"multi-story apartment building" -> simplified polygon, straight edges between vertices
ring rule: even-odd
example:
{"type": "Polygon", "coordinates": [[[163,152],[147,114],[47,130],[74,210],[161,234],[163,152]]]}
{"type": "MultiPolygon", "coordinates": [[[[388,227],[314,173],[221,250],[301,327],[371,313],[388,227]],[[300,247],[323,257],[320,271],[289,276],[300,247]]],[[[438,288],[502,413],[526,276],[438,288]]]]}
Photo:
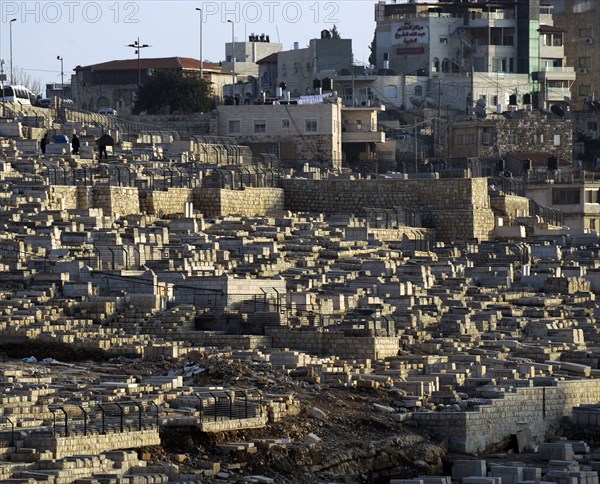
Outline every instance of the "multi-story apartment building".
{"type": "MultiPolygon", "coordinates": [[[[496,103],[487,102],[489,108],[496,110],[499,103],[508,109],[511,94],[517,94],[520,105],[525,94],[530,94],[526,99],[538,107],[548,108],[552,103],[563,102],[576,75],[574,69],[566,64],[563,47],[563,31],[553,25],[552,6],[539,4],[539,0],[520,0],[472,1],[389,3],[382,0],[375,7],[375,19],[377,23],[375,38],[377,66],[408,75],[425,76],[431,79],[450,79],[486,77],[490,83],[495,84],[498,92],[496,103]]],[[[476,102],[479,97],[475,91],[471,93],[471,102],[476,102]]]]}
{"type": "Polygon", "coordinates": [[[342,106],[339,100],[332,98],[330,102],[319,102],[308,104],[281,102],[274,104],[240,105],[226,105],[218,106],[218,135],[235,137],[239,143],[249,146],[255,154],[273,154],[288,165],[300,168],[305,162],[338,172],[341,167],[342,157],[342,106]]]}
{"type": "Polygon", "coordinates": [[[278,79],[279,84],[283,82],[294,98],[303,95],[310,95],[315,93],[313,84],[316,79],[321,80],[327,77],[331,79],[339,75],[351,74],[353,62],[352,39],[332,39],[329,31],[325,30],[321,34],[321,38],[310,40],[308,47],[299,49],[296,43],[295,48],[291,50],[279,52],[277,57],[278,79]]]}
{"type": "Polygon", "coordinates": [[[265,58],[282,50],[282,43],[271,42],[269,36],[264,34],[258,35],[250,34],[247,41],[237,42],[230,42],[225,44],[225,51],[226,59],[222,64],[223,70],[231,72],[234,70],[233,61],[235,57],[235,72],[238,78],[246,78],[249,76],[257,77],[259,73],[259,68],[257,62],[265,58]]]}
{"type": "Polygon", "coordinates": [[[571,89],[571,98],[575,109],[584,108],[586,102],[594,96],[596,100],[600,100],[600,3],[596,0],[545,0],[545,2],[552,5],[554,25],[564,30],[563,40],[565,53],[569,64],[576,68],[577,78],[571,89]]]}

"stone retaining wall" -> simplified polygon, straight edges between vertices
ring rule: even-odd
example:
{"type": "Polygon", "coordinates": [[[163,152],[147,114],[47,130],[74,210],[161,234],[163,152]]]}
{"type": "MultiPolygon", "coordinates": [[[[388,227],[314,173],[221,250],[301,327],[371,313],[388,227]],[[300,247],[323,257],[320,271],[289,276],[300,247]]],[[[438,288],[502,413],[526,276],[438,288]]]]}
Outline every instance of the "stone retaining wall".
{"type": "Polygon", "coordinates": [[[492,208],[496,210],[502,214],[514,219],[518,217],[524,217],[529,216],[529,199],[522,197],[511,195],[506,195],[501,197],[494,197],[490,199],[492,208]]]}
{"type": "Polygon", "coordinates": [[[140,213],[140,201],[138,189],[134,187],[118,187],[98,186],[94,187],[78,186],[50,185],[47,189],[47,205],[49,209],[75,209],[102,208],[105,215],[110,215],[115,217],[140,213]]]}
{"type": "Polygon", "coordinates": [[[391,179],[361,180],[309,180],[291,179],[281,180],[285,191],[285,210],[304,212],[365,214],[365,208],[391,208],[401,206],[422,210],[424,217],[430,218],[440,240],[449,241],[478,239],[487,240],[491,237],[494,226],[494,217],[490,205],[487,190],[487,178],[464,178],[460,179],[425,179],[413,180],[391,179]]]}
{"type": "Polygon", "coordinates": [[[559,381],[555,387],[517,388],[514,393],[505,393],[502,398],[489,400],[490,404],[480,406],[475,411],[461,412],[416,412],[414,418],[420,427],[428,429],[444,439],[448,439],[451,451],[474,454],[483,453],[488,447],[501,442],[522,429],[529,429],[534,440],[540,442],[559,425],[562,417],[572,415],[573,408],[585,403],[595,403],[600,401],[600,380],[580,380],[578,381],[559,381]]]}
{"type": "Polygon", "coordinates": [[[166,191],[155,191],[147,190],[140,192],[140,210],[148,214],[155,215],[160,215],[183,214],[185,203],[193,202],[193,190],[188,188],[170,188],[166,191]]]}
{"type": "Polygon", "coordinates": [[[272,338],[272,347],[277,348],[289,348],[323,356],[334,355],[356,359],[383,359],[387,357],[397,356],[399,348],[399,337],[372,337],[368,336],[360,337],[347,337],[341,332],[294,331],[288,327],[274,326],[265,326],[265,333],[272,338]]]}
{"type": "Polygon", "coordinates": [[[276,188],[247,188],[243,190],[231,190],[203,188],[194,191],[194,208],[200,211],[208,217],[228,215],[261,216],[267,215],[284,209],[284,194],[283,190],[276,188]]]}
{"type": "Polygon", "coordinates": [[[109,450],[136,448],[157,445],[161,443],[158,429],[135,431],[119,433],[95,434],[85,436],[81,435],[66,437],[39,437],[31,436],[26,439],[25,444],[26,448],[34,448],[38,450],[48,450],[52,452],[55,459],[59,459],[70,456],[88,454],[95,455],[109,450]]]}

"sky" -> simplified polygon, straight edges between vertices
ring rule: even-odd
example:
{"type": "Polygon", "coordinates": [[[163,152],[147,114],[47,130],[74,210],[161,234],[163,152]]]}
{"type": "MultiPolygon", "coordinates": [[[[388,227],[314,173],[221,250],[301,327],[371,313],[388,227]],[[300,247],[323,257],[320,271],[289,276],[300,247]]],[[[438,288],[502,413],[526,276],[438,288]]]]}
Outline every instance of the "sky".
{"type": "Polygon", "coordinates": [[[352,38],[355,61],[368,64],[369,48],[375,30],[374,11],[375,0],[315,0],[301,1],[273,0],[241,1],[161,1],[153,0],[119,1],[115,0],[103,1],[72,0],[40,1],[0,0],[0,59],[4,60],[6,79],[10,82],[10,41],[12,37],[12,55],[15,77],[22,73],[43,84],[61,81],[61,61],[56,57],[62,57],[64,78],[67,83],[75,67],[119,59],[137,58],[133,48],[127,46],[138,40],[149,47],[141,49],[141,56],[146,58],[179,56],[198,58],[200,53],[200,13],[197,8],[202,9],[202,48],[204,60],[217,62],[225,58],[225,43],[230,42],[234,33],[236,41],[242,41],[252,34],[269,34],[271,42],[280,42],[285,50],[292,49],[294,42],[305,48],[311,38],[319,38],[321,30],[330,29],[336,24],[342,38],[352,38]]]}

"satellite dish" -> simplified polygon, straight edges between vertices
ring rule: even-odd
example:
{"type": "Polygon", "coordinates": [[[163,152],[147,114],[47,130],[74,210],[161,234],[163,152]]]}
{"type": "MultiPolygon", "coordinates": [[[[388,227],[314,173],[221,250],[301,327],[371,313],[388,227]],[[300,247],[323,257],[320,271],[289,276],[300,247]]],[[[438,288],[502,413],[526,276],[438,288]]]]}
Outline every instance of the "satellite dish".
{"type": "Polygon", "coordinates": [[[565,114],[563,109],[560,105],[556,104],[553,104],[550,109],[552,113],[559,117],[564,117],[565,114]]]}
{"type": "Polygon", "coordinates": [[[487,114],[485,108],[480,107],[482,106],[477,105],[474,110],[475,115],[479,118],[481,119],[485,119],[487,116],[487,114]]]}
{"type": "Polygon", "coordinates": [[[481,98],[477,100],[476,105],[478,107],[482,109],[485,109],[487,104],[486,105],[486,100],[482,98],[481,98]]]}

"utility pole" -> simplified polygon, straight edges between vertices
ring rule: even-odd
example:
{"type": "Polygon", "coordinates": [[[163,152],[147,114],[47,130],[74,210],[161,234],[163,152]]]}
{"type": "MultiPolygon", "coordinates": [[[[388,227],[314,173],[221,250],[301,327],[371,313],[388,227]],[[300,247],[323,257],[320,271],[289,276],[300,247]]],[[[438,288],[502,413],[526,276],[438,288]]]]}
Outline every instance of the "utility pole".
{"type": "Polygon", "coordinates": [[[415,168],[415,173],[418,173],[418,147],[417,126],[417,119],[415,115],[414,122],[414,148],[415,168]]]}
{"type": "Polygon", "coordinates": [[[200,12],[200,24],[199,35],[200,39],[199,43],[200,63],[200,78],[202,81],[203,77],[203,30],[202,32],[203,26],[203,13],[201,8],[196,8],[195,10],[200,12]]]}
{"type": "Polygon", "coordinates": [[[14,18],[9,21],[9,43],[10,65],[10,83],[14,85],[14,76],[13,59],[13,55],[12,28],[12,23],[16,21],[18,19],[14,18]]]}
{"type": "Polygon", "coordinates": [[[134,48],[137,55],[138,78],[138,90],[141,85],[141,79],[140,58],[140,52],[142,48],[150,47],[150,45],[146,44],[141,45],[140,43],[139,36],[135,42],[131,44],[128,44],[128,46],[134,48]]]}

